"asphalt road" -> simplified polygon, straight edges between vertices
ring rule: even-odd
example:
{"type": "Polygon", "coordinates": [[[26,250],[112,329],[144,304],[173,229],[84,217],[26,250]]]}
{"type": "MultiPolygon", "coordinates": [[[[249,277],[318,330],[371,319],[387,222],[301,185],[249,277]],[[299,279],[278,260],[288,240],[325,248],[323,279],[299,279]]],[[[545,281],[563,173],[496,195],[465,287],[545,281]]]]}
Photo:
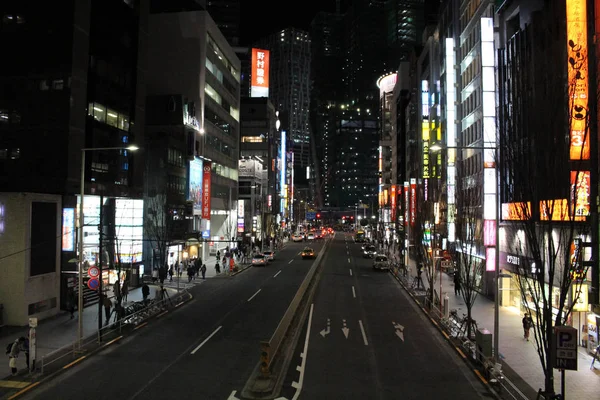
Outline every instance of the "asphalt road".
{"type": "MultiPolygon", "coordinates": [[[[289,243],[276,256],[276,260],[266,267],[253,267],[231,278],[212,278],[193,288],[194,299],[182,307],[155,320],[120,342],[78,364],[49,382],[36,387],[21,398],[26,399],[138,399],[142,400],[189,399],[227,399],[234,390],[241,391],[259,360],[259,342],[270,338],[313,262],[298,255],[305,243],[289,243]]],[[[315,252],[320,250],[323,242],[314,242],[315,252]]]]}
{"type": "Polygon", "coordinates": [[[423,313],[389,273],[372,270],[372,260],[363,258],[360,245],[353,242],[351,234],[337,233],[327,252],[323,273],[304,329],[305,333],[300,339],[288,372],[281,395],[287,399],[338,399],[342,400],[389,399],[460,399],[465,400],[491,398],[485,387],[426,318],[423,313]]]}

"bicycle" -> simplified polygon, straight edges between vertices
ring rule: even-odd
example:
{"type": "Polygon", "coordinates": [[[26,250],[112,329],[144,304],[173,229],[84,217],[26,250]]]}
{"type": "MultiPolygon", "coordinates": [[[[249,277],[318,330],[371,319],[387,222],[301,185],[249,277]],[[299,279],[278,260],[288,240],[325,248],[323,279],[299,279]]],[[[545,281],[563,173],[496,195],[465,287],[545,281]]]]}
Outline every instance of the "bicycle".
{"type": "Polygon", "coordinates": [[[424,285],[421,277],[417,276],[416,275],[413,279],[411,286],[411,289],[418,289],[423,288],[424,290],[424,285]]]}
{"type": "Polygon", "coordinates": [[[473,338],[478,328],[476,320],[467,316],[467,315],[463,314],[463,317],[461,321],[460,326],[456,335],[457,337],[462,334],[463,338],[467,336],[469,332],[469,327],[471,331],[470,339],[471,338],[473,338]]]}

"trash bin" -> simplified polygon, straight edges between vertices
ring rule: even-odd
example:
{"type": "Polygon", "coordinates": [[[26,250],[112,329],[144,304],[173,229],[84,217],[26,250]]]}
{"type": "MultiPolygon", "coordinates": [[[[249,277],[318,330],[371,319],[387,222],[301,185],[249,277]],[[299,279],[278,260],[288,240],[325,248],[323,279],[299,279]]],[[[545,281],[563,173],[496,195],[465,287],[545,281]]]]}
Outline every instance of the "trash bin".
{"type": "Polygon", "coordinates": [[[488,330],[483,328],[479,328],[476,332],[476,336],[477,356],[478,361],[483,362],[488,358],[492,356],[492,333],[488,330]]]}

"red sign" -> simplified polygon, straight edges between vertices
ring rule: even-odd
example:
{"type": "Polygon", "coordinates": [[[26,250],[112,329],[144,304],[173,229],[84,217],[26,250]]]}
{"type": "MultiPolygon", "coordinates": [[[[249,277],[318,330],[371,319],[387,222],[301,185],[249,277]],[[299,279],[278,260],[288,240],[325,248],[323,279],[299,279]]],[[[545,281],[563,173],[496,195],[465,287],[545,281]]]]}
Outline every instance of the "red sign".
{"type": "Polygon", "coordinates": [[[410,222],[411,226],[414,226],[416,221],[416,194],[417,196],[416,189],[416,179],[412,178],[410,182],[410,222]]]}
{"type": "Polygon", "coordinates": [[[97,290],[99,287],[99,280],[95,278],[92,278],[87,281],[87,285],[89,289],[93,290],[97,290]]]}
{"type": "Polygon", "coordinates": [[[88,269],[88,275],[93,278],[95,278],[99,276],[99,271],[98,267],[94,266],[93,266],[88,269]]]}
{"type": "Polygon", "coordinates": [[[256,48],[252,48],[252,59],[251,57],[252,67],[251,86],[269,88],[269,50],[260,49],[256,48]]]}
{"type": "Polygon", "coordinates": [[[211,208],[211,162],[204,161],[203,170],[203,178],[202,183],[203,187],[202,194],[202,219],[206,219],[210,220],[211,208]]]}
{"type": "Polygon", "coordinates": [[[391,185],[391,218],[392,222],[396,222],[396,214],[397,200],[396,202],[397,194],[397,189],[396,185],[391,185]]]}

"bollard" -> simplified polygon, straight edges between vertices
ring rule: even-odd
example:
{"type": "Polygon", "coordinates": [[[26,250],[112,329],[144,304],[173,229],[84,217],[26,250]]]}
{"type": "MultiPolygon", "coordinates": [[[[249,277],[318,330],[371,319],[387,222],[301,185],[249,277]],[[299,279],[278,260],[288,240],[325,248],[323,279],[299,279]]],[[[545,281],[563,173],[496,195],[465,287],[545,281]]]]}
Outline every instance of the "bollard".
{"type": "Polygon", "coordinates": [[[268,378],[270,374],[270,346],[269,342],[261,342],[261,355],[260,359],[261,372],[264,378],[268,378]]]}
{"type": "Polygon", "coordinates": [[[446,319],[449,318],[449,298],[446,292],[445,294],[443,304],[443,312],[444,316],[446,319]]]}

